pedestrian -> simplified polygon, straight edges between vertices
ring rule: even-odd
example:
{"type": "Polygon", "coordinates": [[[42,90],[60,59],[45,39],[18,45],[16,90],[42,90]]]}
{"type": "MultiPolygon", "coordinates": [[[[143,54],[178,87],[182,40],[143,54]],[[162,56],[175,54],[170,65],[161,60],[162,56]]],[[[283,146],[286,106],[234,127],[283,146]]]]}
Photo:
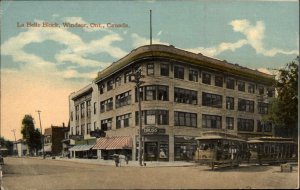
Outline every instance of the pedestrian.
{"type": "Polygon", "coordinates": [[[125,155],[126,166],[127,164],[128,166],[128,163],[129,159],[127,155],[125,155]]]}
{"type": "Polygon", "coordinates": [[[115,162],[116,167],[120,166],[119,165],[119,156],[115,156],[114,160],[115,162]]]}

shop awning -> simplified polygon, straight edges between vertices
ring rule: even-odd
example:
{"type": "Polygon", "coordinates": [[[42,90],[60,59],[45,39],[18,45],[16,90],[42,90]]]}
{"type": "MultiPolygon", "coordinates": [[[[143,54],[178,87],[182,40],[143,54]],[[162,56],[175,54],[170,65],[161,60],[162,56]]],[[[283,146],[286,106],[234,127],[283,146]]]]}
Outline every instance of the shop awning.
{"type": "Polygon", "coordinates": [[[101,138],[98,139],[96,145],[92,148],[95,149],[109,150],[120,149],[131,149],[132,147],[132,141],[131,137],[127,136],[117,136],[113,137],[109,137],[101,138]]]}
{"type": "Polygon", "coordinates": [[[70,151],[86,151],[91,149],[94,145],[77,145],[73,146],[73,147],[68,150],[70,151]]]}

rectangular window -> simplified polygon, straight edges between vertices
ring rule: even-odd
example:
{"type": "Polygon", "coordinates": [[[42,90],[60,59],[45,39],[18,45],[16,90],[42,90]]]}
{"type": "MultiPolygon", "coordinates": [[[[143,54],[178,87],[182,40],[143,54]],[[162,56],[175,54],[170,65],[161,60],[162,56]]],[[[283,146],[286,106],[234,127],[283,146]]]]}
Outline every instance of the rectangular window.
{"type": "Polygon", "coordinates": [[[160,66],[160,70],[161,76],[169,76],[169,64],[163,63],[161,63],[160,66]]]}
{"type": "Polygon", "coordinates": [[[198,81],[198,71],[193,69],[190,69],[189,72],[189,81],[199,82],[198,81]]]}
{"type": "Polygon", "coordinates": [[[184,79],[184,67],[176,66],[174,66],[174,78],[183,79],[184,79]]]}
{"type": "MultiPolygon", "coordinates": [[[[144,124],[149,125],[168,125],[169,123],[169,115],[167,110],[146,110],[142,111],[142,117],[144,117],[144,124]]],[[[136,119],[136,125],[138,125],[138,118],[139,120],[138,112],[135,113],[136,119]]]]}
{"type": "Polygon", "coordinates": [[[128,105],[132,104],[131,103],[131,91],[127,91],[129,92],[126,92],[116,96],[116,108],[122,107],[128,105]]]}
{"type": "Polygon", "coordinates": [[[245,92],[245,82],[242,81],[238,81],[238,90],[244,92],[245,92]]]}
{"type": "Polygon", "coordinates": [[[107,118],[109,119],[101,120],[101,130],[106,131],[111,130],[112,126],[112,118],[107,118]]]}
{"type": "Polygon", "coordinates": [[[86,115],[87,113],[87,118],[90,118],[91,116],[91,100],[89,100],[85,103],[87,103],[87,112],[86,115]]]}
{"type": "Polygon", "coordinates": [[[196,105],[197,103],[197,91],[189,90],[188,89],[176,88],[175,86],[174,91],[174,98],[175,102],[180,103],[191,104],[196,105]]]}
{"type": "Polygon", "coordinates": [[[146,100],[156,100],[156,86],[147,86],[145,87],[146,89],[145,91],[146,95],[146,100]]]}
{"type": "Polygon", "coordinates": [[[168,101],[168,87],[166,86],[157,86],[157,99],[161,101],[168,101]]]}
{"type": "Polygon", "coordinates": [[[253,131],[254,129],[254,120],[252,119],[246,119],[238,118],[238,131],[253,131]]]}
{"type": "Polygon", "coordinates": [[[174,125],[177,126],[196,127],[195,128],[197,127],[197,115],[196,113],[180,112],[175,111],[174,114],[174,125]]]}
{"type": "Polygon", "coordinates": [[[234,129],[234,118],[232,117],[226,117],[226,128],[232,130],[234,129]]]}
{"type": "Polygon", "coordinates": [[[203,106],[207,106],[219,108],[222,108],[222,96],[220,95],[208,93],[203,92],[202,95],[202,104],[203,106]]]}
{"type": "Polygon", "coordinates": [[[129,113],[124,115],[118,116],[116,118],[116,127],[117,129],[122,128],[129,127],[129,120],[131,117],[131,113],[129,113]]]}
{"type": "Polygon", "coordinates": [[[107,82],[107,91],[109,91],[113,89],[113,80],[111,80],[107,82]]]}
{"type": "Polygon", "coordinates": [[[102,84],[100,86],[100,94],[103,94],[104,92],[105,86],[106,85],[102,84]]]}
{"type": "Polygon", "coordinates": [[[264,87],[262,86],[260,86],[258,87],[259,95],[263,95],[264,93],[264,87]]]}
{"type": "Polygon", "coordinates": [[[238,99],[238,109],[239,111],[252,112],[253,114],[254,110],[254,101],[242,99],[238,99]]]}
{"type": "Polygon", "coordinates": [[[202,83],[207,84],[211,84],[211,74],[203,72],[202,75],[202,83]]]}
{"type": "Polygon", "coordinates": [[[130,79],[131,71],[128,71],[124,73],[124,83],[130,82],[130,79]]]}
{"type": "Polygon", "coordinates": [[[223,87],[223,77],[221,76],[217,76],[216,74],[215,79],[215,86],[222,87],[223,87]]]}
{"type": "Polygon", "coordinates": [[[75,120],[78,121],[79,119],[79,105],[76,105],[75,108],[75,120]]]}
{"type": "Polygon", "coordinates": [[[96,114],[97,106],[97,102],[94,102],[94,114],[96,114]]]}
{"type": "Polygon", "coordinates": [[[78,134],[80,133],[79,126],[76,126],[76,135],[80,135],[78,134]]]}
{"type": "Polygon", "coordinates": [[[94,122],[94,130],[98,129],[97,124],[97,122],[94,122]]]}
{"type": "Polygon", "coordinates": [[[235,89],[235,80],[231,78],[226,78],[226,88],[229,89],[235,89]]]}
{"type": "Polygon", "coordinates": [[[85,116],[85,103],[81,103],[80,108],[81,106],[81,118],[84,118],[85,116]]]}
{"type": "Polygon", "coordinates": [[[91,123],[87,123],[87,134],[90,134],[91,130],[91,123]]]}
{"type": "Polygon", "coordinates": [[[148,65],[147,63],[147,75],[154,75],[154,64],[153,63],[149,63],[148,65]]]}
{"type": "Polygon", "coordinates": [[[70,120],[73,121],[73,111],[71,111],[70,114],[70,120]]]}
{"type": "Polygon", "coordinates": [[[258,110],[259,114],[268,114],[268,108],[269,104],[268,103],[258,102],[258,110]]]}
{"type": "MultiPolygon", "coordinates": [[[[154,100],[167,101],[169,100],[168,95],[168,86],[157,85],[153,86],[152,85],[150,86],[144,86],[140,88],[140,96],[141,100],[154,100]],[[144,97],[144,93],[145,91],[145,95],[144,97]]],[[[137,96],[137,91],[135,88],[136,98],[136,102],[138,101],[137,96]]]]}
{"type": "Polygon", "coordinates": [[[100,112],[102,113],[106,111],[109,111],[113,109],[113,98],[109,98],[111,99],[108,99],[104,101],[103,100],[100,104],[100,112]]]}
{"type": "Polygon", "coordinates": [[[82,124],[81,127],[81,135],[85,135],[85,124],[82,124]]]}
{"type": "Polygon", "coordinates": [[[234,110],[234,98],[232,97],[226,97],[226,109],[230,110],[234,110]]]}
{"type": "Polygon", "coordinates": [[[255,93],[255,85],[253,84],[248,84],[248,93],[255,93]]]}
{"type": "Polygon", "coordinates": [[[222,128],[222,118],[221,116],[213,115],[209,115],[203,114],[202,117],[202,127],[205,128],[216,128],[218,129],[222,128]]]}
{"type": "Polygon", "coordinates": [[[121,86],[121,77],[120,76],[116,78],[115,81],[115,85],[116,87],[121,86]]]}

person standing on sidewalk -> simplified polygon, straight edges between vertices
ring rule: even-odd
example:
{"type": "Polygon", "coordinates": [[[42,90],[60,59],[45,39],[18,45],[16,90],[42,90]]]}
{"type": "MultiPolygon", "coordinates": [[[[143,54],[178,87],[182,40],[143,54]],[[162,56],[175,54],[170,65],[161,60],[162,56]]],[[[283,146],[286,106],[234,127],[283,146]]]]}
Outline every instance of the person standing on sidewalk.
{"type": "Polygon", "coordinates": [[[115,156],[114,159],[116,167],[120,166],[119,165],[119,156],[115,156]]]}

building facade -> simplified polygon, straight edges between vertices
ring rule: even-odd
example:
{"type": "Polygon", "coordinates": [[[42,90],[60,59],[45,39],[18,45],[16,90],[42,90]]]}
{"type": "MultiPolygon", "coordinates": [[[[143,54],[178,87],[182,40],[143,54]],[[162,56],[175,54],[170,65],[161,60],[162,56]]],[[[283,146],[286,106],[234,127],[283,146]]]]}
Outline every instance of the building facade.
{"type": "Polygon", "coordinates": [[[144,160],[164,160],[168,161],[192,159],[196,146],[194,138],[201,135],[202,131],[223,131],[243,136],[247,138],[255,136],[271,136],[273,131],[271,122],[263,121],[263,115],[268,113],[268,106],[274,95],[274,88],[272,87],[274,76],[223,61],[178,49],[172,46],[156,45],[139,47],[118,61],[113,63],[107,68],[99,72],[97,78],[89,85],[83,89],[70,95],[70,134],[82,135],[82,139],[95,138],[89,135],[91,131],[100,130],[105,131],[107,137],[128,137],[133,141],[129,154],[134,161],[137,157],[138,139],[138,102],[137,93],[139,93],[141,101],[143,136],[143,144],[144,160]],[[137,70],[141,70],[143,82],[139,90],[136,85],[130,78],[137,70]]]}
{"type": "Polygon", "coordinates": [[[62,153],[63,148],[62,145],[62,141],[65,137],[65,132],[66,128],[64,124],[62,125],[64,126],[51,126],[50,128],[46,128],[44,132],[44,150],[45,154],[60,156],[62,153]]]}

